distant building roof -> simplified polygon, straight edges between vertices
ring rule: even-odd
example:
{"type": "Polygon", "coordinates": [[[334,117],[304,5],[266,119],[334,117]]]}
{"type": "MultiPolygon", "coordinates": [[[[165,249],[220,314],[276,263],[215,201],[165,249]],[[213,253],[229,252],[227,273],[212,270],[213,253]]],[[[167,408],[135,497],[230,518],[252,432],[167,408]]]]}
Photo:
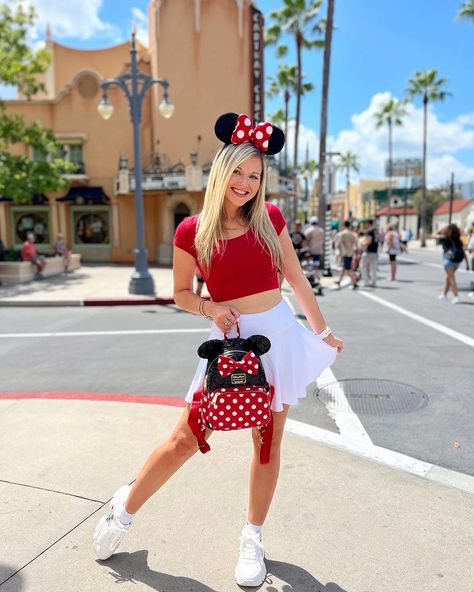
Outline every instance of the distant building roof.
{"type": "MultiPolygon", "coordinates": [[[[399,216],[405,214],[405,207],[392,207],[389,214],[399,216]]],[[[388,211],[388,207],[383,207],[376,211],[375,214],[376,217],[387,215],[388,211]]],[[[419,213],[411,207],[406,207],[406,215],[416,215],[419,213]]]]}
{"type": "MultiPolygon", "coordinates": [[[[469,199],[454,199],[452,206],[452,212],[459,212],[469,205],[474,203],[474,201],[469,199]]],[[[435,210],[433,215],[449,214],[449,199],[443,203],[435,210]]]]}

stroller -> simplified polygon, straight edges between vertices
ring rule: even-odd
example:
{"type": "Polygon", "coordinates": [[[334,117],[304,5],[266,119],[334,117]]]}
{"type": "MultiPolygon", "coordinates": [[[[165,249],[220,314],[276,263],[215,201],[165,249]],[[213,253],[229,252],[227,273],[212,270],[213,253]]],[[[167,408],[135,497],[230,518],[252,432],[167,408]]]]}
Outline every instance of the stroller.
{"type": "Polygon", "coordinates": [[[302,251],[299,255],[300,263],[301,267],[313,290],[317,295],[322,296],[323,292],[319,277],[319,264],[314,261],[312,254],[308,251],[302,251]]]}

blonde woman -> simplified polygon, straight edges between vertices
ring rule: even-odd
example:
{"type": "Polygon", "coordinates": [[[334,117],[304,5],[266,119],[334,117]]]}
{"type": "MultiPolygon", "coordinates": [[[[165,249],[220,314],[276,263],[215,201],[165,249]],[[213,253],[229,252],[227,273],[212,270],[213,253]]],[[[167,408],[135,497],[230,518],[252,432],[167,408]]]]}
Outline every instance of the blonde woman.
{"type": "MultiPolygon", "coordinates": [[[[242,338],[258,333],[267,336],[271,342],[271,350],[261,358],[267,379],[275,388],[272,406],[274,428],[269,464],[260,464],[260,440],[257,430],[252,430],[254,450],[250,471],[248,520],[243,528],[235,578],[240,586],[260,586],[266,575],[261,530],[271,503],[279,475],[281,441],[289,407],[305,396],[306,386],[334,361],[343,344],[328,328],[309,284],[302,272],[281,212],[277,207],[265,202],[266,165],[264,155],[278,153],[284,145],[284,133],[267,121],[254,128],[249,116],[230,113],[219,117],[215,127],[216,134],[224,143],[213,162],[201,215],[186,218],[176,230],[173,268],[175,303],[183,309],[212,319],[210,338],[222,339],[224,332],[233,335],[238,322],[242,338]],[[307,330],[299,323],[281,295],[278,274],[280,270],[293,289],[312,330],[307,330]],[[212,300],[204,300],[193,292],[193,283],[196,266],[204,277],[212,300]]],[[[186,407],[168,439],[152,452],[132,486],[123,486],[113,496],[110,513],[101,519],[94,534],[94,550],[99,559],[106,559],[114,553],[129,528],[136,513],[198,449],[197,441],[188,424],[189,411],[194,392],[202,388],[206,361],[201,359],[186,398],[186,407]]]]}

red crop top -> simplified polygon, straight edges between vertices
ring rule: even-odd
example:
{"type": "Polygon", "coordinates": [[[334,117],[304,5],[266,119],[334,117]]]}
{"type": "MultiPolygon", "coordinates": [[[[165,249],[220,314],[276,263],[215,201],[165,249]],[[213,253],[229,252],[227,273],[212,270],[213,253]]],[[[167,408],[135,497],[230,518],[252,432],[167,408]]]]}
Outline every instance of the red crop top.
{"type": "MultiPolygon", "coordinates": [[[[225,246],[220,254],[214,253],[209,271],[206,273],[197,262],[197,254],[194,243],[198,216],[196,215],[184,219],[177,227],[173,244],[191,254],[196,260],[197,265],[205,281],[213,301],[220,302],[239,298],[273,289],[280,287],[276,270],[272,265],[270,254],[256,240],[251,229],[242,235],[232,239],[224,240],[225,246]]],[[[270,219],[278,236],[286,225],[286,221],[278,207],[270,203],[265,202],[270,219]]]]}

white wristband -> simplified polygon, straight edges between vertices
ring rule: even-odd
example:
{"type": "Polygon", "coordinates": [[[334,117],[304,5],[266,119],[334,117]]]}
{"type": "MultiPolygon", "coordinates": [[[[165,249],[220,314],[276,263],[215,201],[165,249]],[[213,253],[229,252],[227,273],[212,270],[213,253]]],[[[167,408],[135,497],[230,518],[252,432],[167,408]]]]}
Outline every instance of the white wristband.
{"type": "Polygon", "coordinates": [[[326,326],[326,328],[321,332],[317,334],[315,333],[316,336],[322,339],[323,339],[329,336],[332,332],[332,330],[328,327],[330,326],[326,326]]]}

